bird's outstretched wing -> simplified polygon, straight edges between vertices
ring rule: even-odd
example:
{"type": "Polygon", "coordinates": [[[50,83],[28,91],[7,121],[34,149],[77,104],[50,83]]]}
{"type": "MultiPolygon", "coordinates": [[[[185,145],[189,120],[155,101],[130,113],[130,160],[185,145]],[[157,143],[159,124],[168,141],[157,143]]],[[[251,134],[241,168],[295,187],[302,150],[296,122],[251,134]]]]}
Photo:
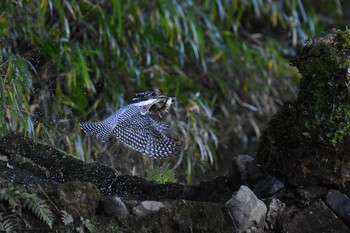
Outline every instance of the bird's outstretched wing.
{"type": "Polygon", "coordinates": [[[86,133],[89,133],[93,135],[96,135],[96,137],[104,142],[106,142],[108,139],[110,134],[112,133],[113,129],[110,124],[107,123],[109,122],[103,121],[99,122],[88,122],[80,123],[80,126],[82,130],[86,133]]]}
{"type": "Polygon", "coordinates": [[[172,139],[166,136],[165,132],[167,129],[167,125],[154,119],[148,114],[144,115],[138,112],[128,117],[122,121],[118,122],[117,126],[114,128],[113,132],[117,138],[128,146],[135,150],[145,154],[151,157],[167,157],[179,154],[180,149],[180,145],[172,139]]]}

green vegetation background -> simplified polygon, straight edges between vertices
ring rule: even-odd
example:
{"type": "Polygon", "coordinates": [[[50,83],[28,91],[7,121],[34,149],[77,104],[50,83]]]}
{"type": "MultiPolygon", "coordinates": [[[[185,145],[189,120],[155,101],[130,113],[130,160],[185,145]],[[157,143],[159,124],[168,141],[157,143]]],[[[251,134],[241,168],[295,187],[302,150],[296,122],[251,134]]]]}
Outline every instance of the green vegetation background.
{"type": "Polygon", "coordinates": [[[343,29],[350,24],[350,3],[340,0],[295,0],[275,1],[271,0],[161,1],[113,1],[23,0],[2,0],[0,4],[0,137],[12,131],[20,131],[34,138],[55,146],[88,162],[97,161],[131,174],[145,175],[145,170],[159,167],[176,169],[178,181],[193,182],[195,178],[213,175],[225,168],[236,153],[253,153],[261,129],[271,115],[275,113],[284,101],[291,100],[296,94],[300,77],[297,70],[289,65],[291,58],[296,56],[307,38],[332,27],[343,29]],[[128,104],[134,94],[146,90],[154,90],[177,97],[177,101],[167,117],[184,149],[179,157],[166,160],[155,161],[125,148],[113,138],[105,144],[81,132],[78,122],[103,119],[120,107],[128,104]]]}

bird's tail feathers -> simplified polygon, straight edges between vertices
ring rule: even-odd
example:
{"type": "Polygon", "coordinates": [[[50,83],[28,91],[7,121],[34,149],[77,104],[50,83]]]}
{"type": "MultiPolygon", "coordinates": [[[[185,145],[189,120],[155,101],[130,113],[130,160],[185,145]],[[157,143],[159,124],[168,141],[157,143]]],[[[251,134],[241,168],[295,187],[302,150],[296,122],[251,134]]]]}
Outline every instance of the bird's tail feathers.
{"type": "Polygon", "coordinates": [[[99,122],[90,122],[80,123],[80,126],[82,130],[86,133],[93,134],[91,135],[96,135],[96,137],[104,142],[108,140],[110,134],[112,133],[113,129],[108,124],[103,121],[99,122]]]}

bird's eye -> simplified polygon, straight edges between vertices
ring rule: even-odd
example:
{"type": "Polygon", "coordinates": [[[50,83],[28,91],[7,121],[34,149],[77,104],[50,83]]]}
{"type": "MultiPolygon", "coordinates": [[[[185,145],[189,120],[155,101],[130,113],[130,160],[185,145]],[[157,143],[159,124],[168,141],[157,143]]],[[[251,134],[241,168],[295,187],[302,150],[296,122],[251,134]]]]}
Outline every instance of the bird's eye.
{"type": "Polygon", "coordinates": [[[154,92],[152,92],[152,96],[156,96],[156,93],[154,92]]]}

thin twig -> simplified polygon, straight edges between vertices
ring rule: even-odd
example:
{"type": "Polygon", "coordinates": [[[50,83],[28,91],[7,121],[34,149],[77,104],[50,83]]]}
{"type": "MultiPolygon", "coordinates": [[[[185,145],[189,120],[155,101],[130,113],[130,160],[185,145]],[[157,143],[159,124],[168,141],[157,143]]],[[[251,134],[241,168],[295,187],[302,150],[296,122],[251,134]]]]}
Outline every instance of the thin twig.
{"type": "Polygon", "coordinates": [[[38,186],[42,192],[45,196],[47,198],[57,211],[59,214],[60,212],[60,210],[58,208],[53,202],[42,188],[40,184],[38,184],[38,186]]]}

